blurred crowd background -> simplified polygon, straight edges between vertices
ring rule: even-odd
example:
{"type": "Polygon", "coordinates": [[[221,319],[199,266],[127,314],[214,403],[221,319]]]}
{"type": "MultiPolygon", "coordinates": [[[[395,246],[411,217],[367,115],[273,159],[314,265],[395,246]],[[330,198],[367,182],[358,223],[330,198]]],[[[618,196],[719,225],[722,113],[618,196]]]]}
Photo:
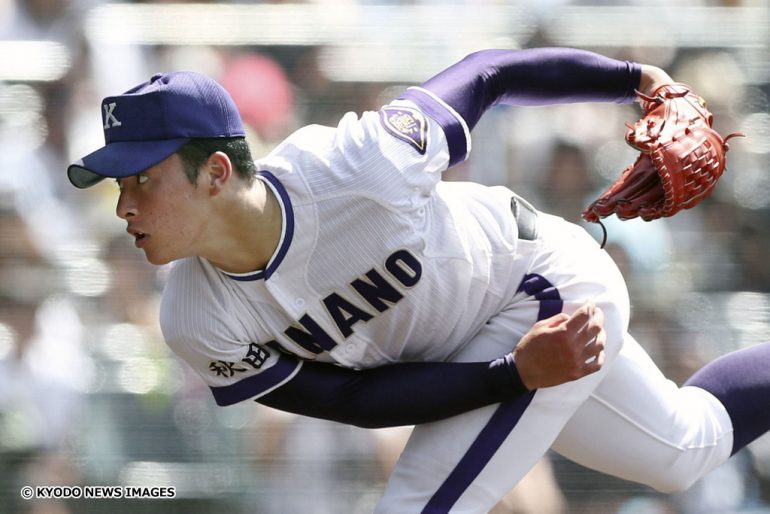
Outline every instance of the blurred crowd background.
{"type": "MultiPolygon", "coordinates": [[[[632,331],[671,379],[679,383],[716,355],[770,338],[770,107],[770,6],[766,0],[643,0],[618,2],[553,0],[321,0],[302,2],[119,3],[94,0],[0,0],[0,513],[152,513],[333,514],[370,512],[410,428],[365,430],[282,414],[252,403],[217,409],[207,388],[161,342],[156,307],[167,269],[148,266],[113,213],[118,188],[107,181],[87,191],[77,191],[66,182],[65,165],[102,145],[100,100],[146,80],[156,71],[191,69],[209,74],[227,87],[243,112],[254,154],[262,156],[295,128],[310,123],[335,125],[344,112],[377,109],[409,85],[420,83],[471,51],[492,47],[574,46],[662,67],[706,97],[721,132],[743,131],[749,138],[732,140],[728,169],[714,195],[694,210],[654,223],[607,221],[608,247],[626,273],[633,302],[632,331]],[[104,485],[173,486],[177,497],[163,500],[22,500],[18,491],[25,485],[104,485]]],[[[623,141],[624,123],[638,118],[638,106],[583,104],[535,108],[493,108],[475,129],[471,159],[446,173],[447,179],[509,185],[543,209],[580,223],[579,212],[636,157],[623,141]]],[[[579,513],[666,514],[770,513],[770,439],[764,437],[685,493],[663,496],[644,487],[590,472],[552,453],[497,507],[495,513],[544,514],[579,513]]]]}

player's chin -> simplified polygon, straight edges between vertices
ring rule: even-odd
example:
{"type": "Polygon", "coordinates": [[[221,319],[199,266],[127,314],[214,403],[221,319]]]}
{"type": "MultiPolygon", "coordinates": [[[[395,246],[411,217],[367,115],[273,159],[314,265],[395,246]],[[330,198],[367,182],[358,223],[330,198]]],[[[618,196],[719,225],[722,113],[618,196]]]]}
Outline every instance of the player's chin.
{"type": "Polygon", "coordinates": [[[167,253],[153,251],[150,247],[146,247],[142,249],[145,253],[146,258],[148,262],[154,265],[164,265],[170,263],[176,258],[167,253]]]}

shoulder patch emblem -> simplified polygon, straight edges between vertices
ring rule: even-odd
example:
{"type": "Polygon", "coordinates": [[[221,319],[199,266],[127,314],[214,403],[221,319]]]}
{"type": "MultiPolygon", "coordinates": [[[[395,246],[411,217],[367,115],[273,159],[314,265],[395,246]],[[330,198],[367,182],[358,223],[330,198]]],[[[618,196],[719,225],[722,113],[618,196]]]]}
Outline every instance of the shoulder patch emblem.
{"type": "Polygon", "coordinates": [[[410,144],[421,155],[425,154],[427,143],[427,123],[423,114],[417,110],[409,107],[391,106],[384,106],[380,111],[380,120],[386,130],[395,137],[410,144]]]}

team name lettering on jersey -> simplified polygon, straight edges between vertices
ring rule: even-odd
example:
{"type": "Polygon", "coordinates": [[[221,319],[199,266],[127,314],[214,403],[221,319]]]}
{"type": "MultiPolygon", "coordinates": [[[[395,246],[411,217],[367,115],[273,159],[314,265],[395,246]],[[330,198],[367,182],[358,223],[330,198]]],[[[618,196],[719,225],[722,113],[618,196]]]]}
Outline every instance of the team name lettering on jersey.
{"type": "Polygon", "coordinates": [[[270,356],[269,350],[256,343],[251,343],[248,348],[245,357],[241,359],[240,363],[236,363],[220,360],[210,362],[209,369],[218,376],[231,377],[238,373],[246,372],[249,369],[240,364],[241,363],[248,365],[253,369],[259,369],[270,356]]]}
{"type": "MultiPolygon", "coordinates": [[[[360,322],[367,322],[403,299],[404,295],[398,290],[396,286],[379,271],[374,268],[350,282],[351,288],[358,294],[358,298],[349,298],[338,292],[333,292],[321,300],[329,316],[343,337],[347,338],[354,333],[354,325],[360,322]]],[[[297,321],[301,327],[290,326],[284,332],[290,339],[306,350],[315,354],[333,350],[337,343],[309,314],[305,314],[297,321]]],[[[404,288],[414,287],[420,280],[422,272],[422,265],[416,257],[406,250],[397,250],[386,259],[384,267],[388,274],[404,288]]]]}

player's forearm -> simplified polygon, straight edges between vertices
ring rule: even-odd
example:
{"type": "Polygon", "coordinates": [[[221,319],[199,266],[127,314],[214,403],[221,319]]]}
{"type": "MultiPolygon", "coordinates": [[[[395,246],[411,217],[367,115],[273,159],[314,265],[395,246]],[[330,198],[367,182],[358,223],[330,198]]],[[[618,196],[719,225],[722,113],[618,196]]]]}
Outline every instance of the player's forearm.
{"type": "MultiPolygon", "coordinates": [[[[615,60],[599,54],[581,50],[565,48],[538,48],[523,50],[485,50],[471,54],[461,61],[428,80],[422,87],[441,98],[463,117],[471,129],[485,111],[495,104],[522,105],[530,106],[589,101],[629,103],[635,99],[634,90],[639,87],[640,65],[632,62],[615,60]]],[[[417,89],[410,89],[401,97],[419,101],[421,92],[417,89]]]]}
{"type": "Polygon", "coordinates": [[[520,379],[514,363],[509,358],[487,363],[400,363],[377,368],[357,371],[321,363],[305,363],[298,374],[286,384],[257,400],[261,403],[288,412],[370,428],[419,424],[439,420],[478,408],[525,395],[527,391],[520,379]]]}

